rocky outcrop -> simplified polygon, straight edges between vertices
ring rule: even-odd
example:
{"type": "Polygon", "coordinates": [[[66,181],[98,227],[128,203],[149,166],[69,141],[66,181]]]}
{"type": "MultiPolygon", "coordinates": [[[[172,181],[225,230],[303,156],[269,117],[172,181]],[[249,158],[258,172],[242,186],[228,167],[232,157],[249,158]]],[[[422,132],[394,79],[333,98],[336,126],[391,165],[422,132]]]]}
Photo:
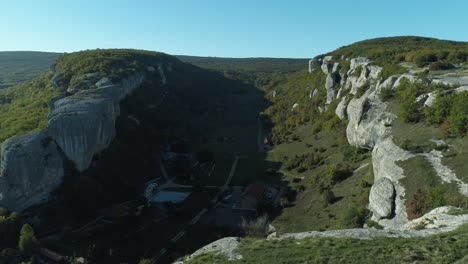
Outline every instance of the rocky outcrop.
{"type": "Polygon", "coordinates": [[[451,211],[456,211],[461,209],[450,206],[444,206],[432,210],[428,213],[421,217],[413,220],[405,224],[402,228],[402,230],[410,230],[421,229],[421,228],[433,230],[434,229],[439,229],[445,227],[456,227],[468,223],[468,214],[451,214],[451,211]]]}
{"type": "Polygon", "coordinates": [[[123,80],[121,84],[101,87],[96,89],[84,90],[78,92],[71,96],[56,101],[54,105],[54,109],[49,115],[49,120],[47,128],[49,135],[53,138],[69,160],[73,162],[77,170],[82,171],[88,168],[94,155],[107,148],[115,136],[115,123],[116,119],[120,113],[120,101],[127,95],[142,84],[144,78],[144,74],[137,74],[129,78],[123,80]]]}
{"type": "Polygon", "coordinates": [[[397,146],[393,141],[391,137],[387,137],[377,143],[373,149],[372,156],[372,161],[374,172],[374,182],[379,182],[384,178],[389,180],[393,185],[395,192],[394,200],[390,202],[387,198],[383,200],[375,199],[370,200],[369,208],[373,211],[373,220],[379,221],[380,224],[388,228],[395,229],[399,228],[408,222],[408,218],[404,201],[404,197],[405,191],[404,187],[400,184],[400,180],[405,177],[403,169],[397,165],[398,161],[406,160],[415,156],[397,146]],[[392,218],[386,219],[379,219],[382,215],[381,212],[383,207],[393,207],[394,212],[392,218]]]}
{"type": "Polygon", "coordinates": [[[380,101],[379,97],[374,89],[369,89],[359,98],[355,98],[351,99],[347,107],[347,114],[349,122],[346,131],[348,141],[350,145],[363,148],[372,149],[379,140],[389,135],[391,130],[390,125],[395,116],[385,111],[386,109],[386,104],[380,101]]]}
{"type": "Polygon", "coordinates": [[[339,118],[341,120],[345,119],[347,116],[346,108],[347,108],[348,101],[347,97],[343,97],[339,104],[338,105],[335,111],[335,113],[339,118]]]}
{"type": "Polygon", "coordinates": [[[330,73],[328,74],[327,74],[325,86],[327,93],[327,95],[326,104],[330,104],[334,99],[335,101],[337,91],[335,87],[336,79],[336,74],[330,73]]]}
{"type": "Polygon", "coordinates": [[[379,81],[380,75],[384,68],[377,66],[373,65],[369,65],[370,61],[365,58],[353,58],[350,63],[350,70],[346,73],[347,77],[346,81],[344,85],[346,89],[350,89],[350,93],[354,95],[360,87],[367,85],[369,86],[373,85],[377,85],[379,81]]]}
{"type": "Polygon", "coordinates": [[[226,237],[221,239],[220,239],[209,244],[203,247],[192,254],[183,260],[181,261],[173,262],[176,264],[181,264],[200,255],[207,254],[205,253],[215,252],[221,254],[225,256],[230,260],[237,260],[242,259],[242,255],[235,252],[240,243],[240,238],[236,237],[226,237]]]}
{"type": "Polygon", "coordinates": [[[310,60],[309,61],[309,73],[313,71],[313,70],[319,66],[320,66],[322,61],[319,59],[315,58],[310,60]]]}
{"type": "Polygon", "coordinates": [[[329,62],[331,62],[333,58],[332,56],[325,56],[322,61],[322,63],[321,68],[324,74],[328,74],[331,73],[333,66],[333,64],[329,62]]]}
{"type": "Polygon", "coordinates": [[[61,183],[64,172],[64,159],[59,149],[54,141],[43,132],[35,132],[27,135],[10,139],[4,142],[1,149],[0,172],[0,206],[13,210],[22,210],[32,205],[46,201],[50,192],[56,188],[61,183]]]}
{"type": "Polygon", "coordinates": [[[373,212],[373,216],[375,220],[379,220],[383,218],[391,217],[394,209],[395,189],[392,182],[387,178],[380,178],[376,181],[375,181],[370,191],[369,200],[369,209],[373,212]]]}

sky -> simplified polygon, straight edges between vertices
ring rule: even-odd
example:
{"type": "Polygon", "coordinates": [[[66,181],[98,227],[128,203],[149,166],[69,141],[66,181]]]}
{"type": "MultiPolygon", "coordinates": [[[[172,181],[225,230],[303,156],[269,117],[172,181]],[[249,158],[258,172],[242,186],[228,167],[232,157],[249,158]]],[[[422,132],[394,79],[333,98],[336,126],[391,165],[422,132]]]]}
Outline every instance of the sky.
{"type": "Polygon", "coordinates": [[[133,48],[159,51],[171,54],[185,55],[229,57],[268,57],[309,58],[364,39],[389,36],[414,35],[461,41],[468,41],[468,0],[424,0],[394,0],[390,1],[368,0],[334,0],[330,1],[296,0],[137,0],[130,1],[126,0],[39,0],[0,0],[0,51],[18,51],[16,50],[66,52],[100,48],[133,48]]]}

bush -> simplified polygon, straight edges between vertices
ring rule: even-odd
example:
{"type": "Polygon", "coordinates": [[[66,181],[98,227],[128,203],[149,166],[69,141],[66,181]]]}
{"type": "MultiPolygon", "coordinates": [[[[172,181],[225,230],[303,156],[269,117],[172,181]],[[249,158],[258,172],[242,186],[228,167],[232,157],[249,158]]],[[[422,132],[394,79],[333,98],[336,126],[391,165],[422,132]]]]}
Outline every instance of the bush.
{"type": "Polygon", "coordinates": [[[322,190],[321,196],[325,207],[329,205],[329,204],[333,204],[335,202],[336,198],[331,188],[328,188],[323,191],[322,190]]]}
{"type": "Polygon", "coordinates": [[[438,96],[436,101],[431,107],[427,108],[424,112],[426,119],[426,123],[431,124],[438,124],[443,134],[452,137],[461,137],[466,136],[468,129],[468,92],[443,96],[438,96]]]}
{"type": "Polygon", "coordinates": [[[418,122],[422,119],[423,115],[421,111],[420,106],[417,102],[409,100],[407,100],[400,105],[400,110],[398,114],[398,116],[403,122],[408,123],[414,123],[418,122]]]}
{"type": "Polygon", "coordinates": [[[313,152],[314,153],[309,153],[301,155],[296,155],[292,158],[285,161],[284,165],[287,170],[290,170],[297,169],[298,172],[303,172],[312,169],[322,161],[322,159],[319,153],[313,152]]]}
{"type": "Polygon", "coordinates": [[[358,208],[354,206],[350,206],[345,212],[344,215],[342,222],[342,227],[347,228],[356,228],[361,227],[364,225],[366,217],[368,213],[367,209],[362,208],[358,208]]]}
{"type": "Polygon", "coordinates": [[[321,192],[325,191],[333,186],[338,182],[342,181],[351,176],[353,172],[351,168],[347,165],[343,164],[336,164],[327,167],[325,172],[323,176],[318,176],[315,180],[315,182],[318,186],[321,192]]]}
{"type": "Polygon", "coordinates": [[[24,224],[22,227],[20,232],[19,243],[18,245],[20,250],[21,251],[27,255],[31,255],[34,249],[37,245],[37,241],[35,237],[34,232],[32,228],[29,224],[24,224]]]}
{"type": "Polygon", "coordinates": [[[393,99],[394,93],[392,89],[382,89],[380,92],[379,97],[381,101],[385,102],[391,99],[392,97],[393,99]]]}
{"type": "Polygon", "coordinates": [[[268,235],[269,224],[268,217],[267,215],[263,215],[255,219],[249,221],[244,219],[243,217],[239,226],[244,233],[245,235],[253,237],[264,237],[268,235]]]}
{"type": "Polygon", "coordinates": [[[343,157],[344,161],[347,161],[355,163],[359,162],[369,157],[370,157],[370,151],[362,148],[352,146],[348,144],[347,144],[342,147],[343,157]]]}
{"type": "Polygon", "coordinates": [[[442,70],[446,70],[453,69],[454,68],[453,64],[450,63],[445,61],[438,61],[431,64],[430,63],[429,69],[432,71],[442,70]]]}
{"type": "Polygon", "coordinates": [[[366,223],[369,228],[382,229],[383,229],[383,226],[382,226],[378,223],[372,220],[367,220],[366,223]]]}
{"type": "Polygon", "coordinates": [[[418,218],[424,214],[425,213],[426,213],[427,208],[426,199],[427,193],[421,189],[418,189],[415,193],[411,199],[406,201],[406,204],[408,216],[410,220],[413,219],[418,218]]]}

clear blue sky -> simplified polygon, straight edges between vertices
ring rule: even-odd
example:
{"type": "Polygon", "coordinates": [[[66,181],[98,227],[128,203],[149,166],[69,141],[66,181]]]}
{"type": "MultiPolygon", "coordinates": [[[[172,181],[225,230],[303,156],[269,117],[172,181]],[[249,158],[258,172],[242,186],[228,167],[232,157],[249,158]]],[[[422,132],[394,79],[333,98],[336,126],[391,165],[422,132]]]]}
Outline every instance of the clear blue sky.
{"type": "Polygon", "coordinates": [[[96,48],[134,48],[160,51],[172,54],[181,54],[205,56],[242,57],[311,57],[360,40],[377,37],[401,35],[416,35],[463,41],[468,41],[468,0],[446,0],[442,1],[426,0],[395,0],[389,1],[367,0],[334,0],[328,1],[298,0],[169,0],[117,0],[71,0],[27,1],[23,0],[7,1],[0,1],[0,50],[26,50],[68,52],[96,48]]]}

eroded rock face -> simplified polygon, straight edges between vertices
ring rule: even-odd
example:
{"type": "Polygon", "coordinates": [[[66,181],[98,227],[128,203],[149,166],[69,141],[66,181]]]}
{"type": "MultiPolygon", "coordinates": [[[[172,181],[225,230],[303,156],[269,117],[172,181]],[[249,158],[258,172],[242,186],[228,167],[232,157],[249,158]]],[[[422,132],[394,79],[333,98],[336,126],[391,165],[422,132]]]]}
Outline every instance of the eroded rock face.
{"type": "Polygon", "coordinates": [[[358,147],[372,149],[379,140],[389,135],[390,131],[389,123],[395,118],[395,116],[385,111],[387,105],[379,100],[377,93],[370,88],[361,98],[353,98],[349,103],[347,107],[347,113],[349,121],[346,132],[349,144],[358,147]]]}
{"type": "Polygon", "coordinates": [[[46,201],[50,192],[57,188],[61,182],[64,174],[64,160],[61,153],[54,141],[43,132],[36,132],[23,136],[10,139],[4,142],[1,149],[0,174],[0,206],[13,210],[20,211],[32,205],[46,201]]]}
{"type": "Polygon", "coordinates": [[[329,63],[332,61],[333,57],[331,56],[325,56],[322,61],[322,63],[321,68],[324,74],[327,74],[332,73],[333,64],[329,63]]]}
{"type": "Polygon", "coordinates": [[[335,111],[335,113],[339,118],[341,120],[345,119],[347,116],[346,110],[348,101],[347,97],[343,97],[339,104],[338,105],[335,111]]]}
{"type": "MultiPolygon", "coordinates": [[[[374,182],[379,182],[381,178],[390,180],[393,185],[395,190],[394,208],[394,214],[391,219],[380,219],[379,224],[380,224],[387,228],[394,229],[398,229],[408,222],[408,218],[404,201],[404,197],[405,191],[404,187],[400,184],[400,180],[405,177],[403,169],[397,165],[398,161],[406,160],[415,156],[397,146],[393,141],[391,137],[387,137],[384,139],[379,141],[375,146],[372,153],[372,161],[374,172],[374,182]]],[[[372,210],[375,207],[369,207],[374,214],[373,219],[378,221],[381,214],[377,211],[372,210]]],[[[385,202],[389,203],[385,207],[392,207],[388,200],[382,200],[379,203],[380,208],[385,206],[381,205],[385,202]]]]}
{"type": "Polygon", "coordinates": [[[410,74],[402,74],[404,75],[400,75],[396,81],[394,82],[393,89],[396,89],[400,85],[402,80],[405,79],[409,81],[410,82],[420,82],[420,79],[410,74]]]}
{"type": "Polygon", "coordinates": [[[309,60],[309,73],[313,71],[316,67],[320,66],[322,61],[319,59],[314,59],[316,58],[309,60]]]}
{"type": "Polygon", "coordinates": [[[141,85],[144,79],[144,74],[138,74],[126,79],[120,84],[101,87],[96,89],[84,90],[80,91],[73,95],[56,101],[54,105],[54,109],[49,115],[49,120],[47,128],[48,133],[56,142],[68,159],[73,162],[77,170],[82,171],[88,168],[94,155],[107,148],[115,137],[115,122],[120,112],[120,101],[137,87],[141,85]]]}
{"type": "Polygon", "coordinates": [[[334,74],[327,74],[327,76],[325,86],[327,93],[327,97],[326,104],[330,104],[336,97],[336,92],[337,92],[334,86],[336,82],[336,75],[334,74]]]}
{"type": "Polygon", "coordinates": [[[393,212],[394,208],[393,202],[395,198],[395,190],[392,182],[387,178],[381,178],[374,183],[370,191],[369,200],[369,208],[373,213],[374,219],[379,220],[383,218],[387,218],[391,216],[393,212]]]}

